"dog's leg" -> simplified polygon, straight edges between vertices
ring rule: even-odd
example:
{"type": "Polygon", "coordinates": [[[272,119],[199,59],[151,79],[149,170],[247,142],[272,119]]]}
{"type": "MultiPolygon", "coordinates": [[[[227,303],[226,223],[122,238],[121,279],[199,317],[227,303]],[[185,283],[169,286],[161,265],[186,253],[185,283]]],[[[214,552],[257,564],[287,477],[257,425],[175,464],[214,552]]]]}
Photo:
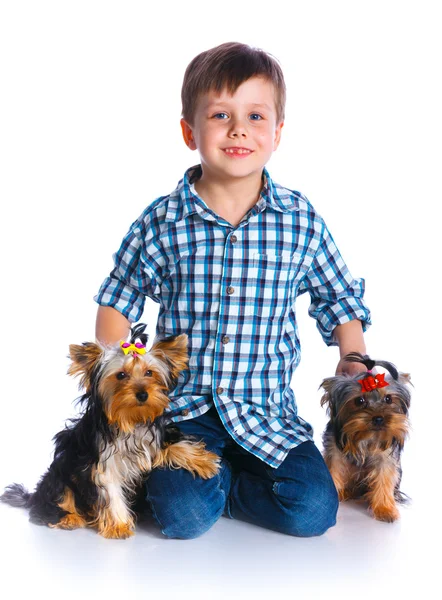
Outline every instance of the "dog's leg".
{"type": "Polygon", "coordinates": [[[97,517],[93,525],[98,528],[98,533],[106,538],[113,539],[122,539],[130,537],[134,535],[135,522],[131,513],[126,504],[123,491],[112,485],[100,489],[100,503],[97,509],[97,517]],[[108,500],[104,500],[107,496],[108,500]]]}
{"type": "Polygon", "coordinates": [[[58,523],[54,524],[49,524],[50,527],[71,530],[73,529],[86,527],[87,523],[85,519],[77,512],[76,508],[74,495],[70,489],[66,486],[63,500],[57,506],[69,514],[64,515],[58,523]]]}
{"type": "Polygon", "coordinates": [[[338,493],[339,501],[345,501],[351,497],[348,489],[349,477],[350,473],[346,458],[338,448],[334,442],[330,442],[325,449],[324,454],[324,458],[333,480],[338,493]]]}
{"type": "Polygon", "coordinates": [[[99,497],[96,509],[96,518],[91,525],[97,528],[100,535],[106,538],[117,539],[123,539],[134,535],[135,524],[132,512],[129,509],[123,485],[121,470],[118,466],[118,460],[111,456],[106,463],[106,469],[99,465],[94,475],[94,480],[99,491],[99,497]]]}
{"type": "Polygon", "coordinates": [[[154,459],[152,467],[183,468],[189,471],[194,475],[197,475],[205,479],[211,478],[218,473],[220,458],[217,454],[207,451],[203,442],[194,442],[185,440],[172,444],[160,450],[154,459]]]}
{"type": "Polygon", "coordinates": [[[400,514],[397,508],[394,496],[394,492],[399,477],[396,463],[391,456],[381,461],[373,470],[367,478],[369,490],[365,497],[368,501],[371,509],[375,518],[382,521],[393,522],[399,518],[400,514]]]}

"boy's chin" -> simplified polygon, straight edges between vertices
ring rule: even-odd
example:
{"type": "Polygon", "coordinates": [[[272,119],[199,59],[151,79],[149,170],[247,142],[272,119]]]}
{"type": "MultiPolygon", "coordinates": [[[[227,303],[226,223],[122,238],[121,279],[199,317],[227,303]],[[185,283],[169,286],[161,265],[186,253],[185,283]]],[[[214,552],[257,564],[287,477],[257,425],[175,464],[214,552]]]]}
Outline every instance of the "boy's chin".
{"type": "Polygon", "coordinates": [[[239,159],[235,162],[236,159],[227,159],[231,160],[230,164],[223,165],[222,168],[217,169],[219,176],[228,179],[244,179],[253,180],[255,177],[258,181],[261,179],[263,170],[266,164],[247,164],[247,159],[239,159]]]}

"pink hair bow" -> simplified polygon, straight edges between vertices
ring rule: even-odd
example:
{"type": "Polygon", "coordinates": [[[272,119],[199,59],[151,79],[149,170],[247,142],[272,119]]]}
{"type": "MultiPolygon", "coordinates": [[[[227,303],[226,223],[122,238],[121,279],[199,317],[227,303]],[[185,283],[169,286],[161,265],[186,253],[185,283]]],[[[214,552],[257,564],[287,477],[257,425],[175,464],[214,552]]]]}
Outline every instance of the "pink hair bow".
{"type": "Polygon", "coordinates": [[[121,341],[120,346],[124,353],[126,355],[131,352],[135,354],[137,354],[144,355],[146,352],[146,348],[143,344],[139,343],[131,344],[127,342],[125,342],[121,341]]]}

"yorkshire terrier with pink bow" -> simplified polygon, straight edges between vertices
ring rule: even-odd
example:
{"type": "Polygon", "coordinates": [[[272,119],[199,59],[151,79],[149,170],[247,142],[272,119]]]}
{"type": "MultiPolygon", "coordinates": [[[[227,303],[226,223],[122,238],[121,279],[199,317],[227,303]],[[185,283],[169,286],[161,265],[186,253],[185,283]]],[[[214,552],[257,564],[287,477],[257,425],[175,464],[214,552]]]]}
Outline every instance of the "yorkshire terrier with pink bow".
{"type": "Polygon", "coordinates": [[[140,324],[132,329],[130,342],[122,342],[114,347],[103,347],[95,343],[70,346],[71,365],[68,372],[72,375],[80,375],[84,394],[80,400],[84,407],[82,415],[74,420],[55,436],[54,460],[31,495],[19,484],[9,485],[0,499],[9,504],[30,509],[30,520],[37,524],[64,529],[95,527],[105,538],[125,538],[133,535],[135,520],[132,504],[138,487],[148,472],[155,467],[184,468],[204,478],[209,478],[217,474],[219,458],[216,454],[206,451],[203,444],[181,434],[178,428],[170,424],[163,414],[169,403],[167,392],[175,385],[179,373],[188,367],[187,335],[182,335],[156,340],[150,351],[146,351],[147,336],[144,332],[146,325],[140,324]]]}
{"type": "Polygon", "coordinates": [[[411,395],[407,386],[410,382],[409,374],[399,373],[394,365],[385,361],[376,361],[357,353],[350,353],[345,357],[345,361],[362,363],[367,370],[355,376],[341,375],[325,379],[321,385],[326,390],[320,405],[326,405],[330,418],[323,436],[324,457],[333,479],[341,501],[360,498],[366,500],[375,518],[382,521],[392,522],[399,518],[399,512],[396,504],[406,500],[406,496],[400,492],[401,470],[400,456],[409,430],[408,413],[411,395]],[[388,374],[375,374],[371,371],[376,366],[384,368],[388,374]]]}

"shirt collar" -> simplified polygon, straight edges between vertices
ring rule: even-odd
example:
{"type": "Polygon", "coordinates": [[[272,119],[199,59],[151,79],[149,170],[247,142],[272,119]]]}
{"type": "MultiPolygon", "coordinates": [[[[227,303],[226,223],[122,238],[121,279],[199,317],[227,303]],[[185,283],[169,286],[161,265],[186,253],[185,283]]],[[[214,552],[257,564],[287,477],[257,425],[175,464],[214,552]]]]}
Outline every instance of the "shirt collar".
{"type": "MultiPolygon", "coordinates": [[[[202,172],[201,165],[198,164],[188,169],[174,191],[169,197],[166,221],[179,221],[194,213],[198,213],[206,219],[211,220],[216,220],[216,216],[195,192],[194,184],[200,177],[202,172]]],[[[299,194],[286,189],[279,185],[273,182],[266,168],[263,168],[263,185],[260,197],[257,204],[264,203],[264,207],[267,207],[283,213],[299,210],[299,194]]]]}

